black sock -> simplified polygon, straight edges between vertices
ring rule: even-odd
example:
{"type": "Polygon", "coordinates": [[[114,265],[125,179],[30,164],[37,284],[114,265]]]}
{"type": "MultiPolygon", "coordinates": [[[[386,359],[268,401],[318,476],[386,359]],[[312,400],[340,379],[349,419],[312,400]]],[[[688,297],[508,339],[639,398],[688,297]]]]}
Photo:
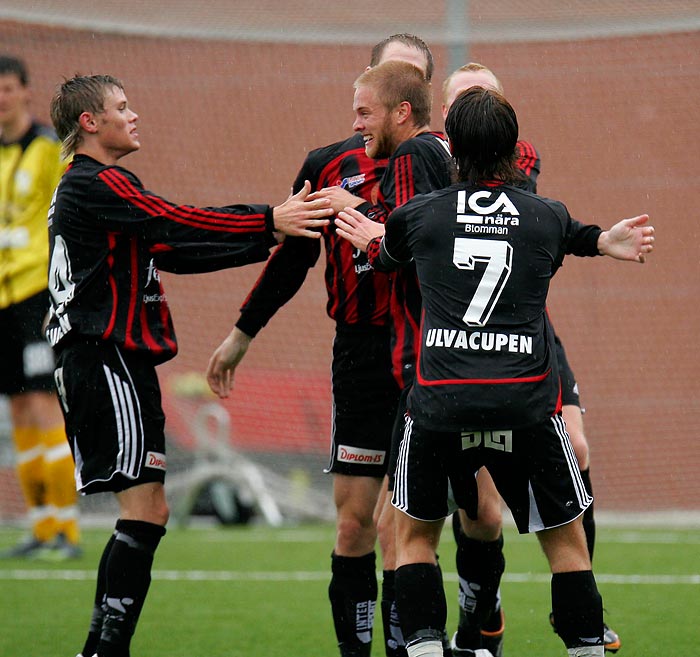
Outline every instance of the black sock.
{"type": "Polygon", "coordinates": [[[564,642],[567,648],[572,648],[589,645],[603,645],[603,619],[602,600],[597,588],[592,570],[560,573],[552,575],[551,586],[552,606],[555,625],[558,634],[564,642]],[[594,644],[591,639],[598,640],[594,644]]]}
{"type": "Polygon", "coordinates": [[[336,634],[342,657],[362,657],[370,655],[374,616],[378,591],[376,572],[376,554],[372,552],[362,557],[345,557],[332,554],[332,576],[328,591],[336,634]]]}
{"type": "MultiPolygon", "coordinates": [[[[457,635],[457,645],[461,648],[478,649],[481,644],[481,629],[491,629],[485,627],[487,623],[500,610],[499,586],[505,567],[505,558],[503,552],[503,535],[495,541],[480,541],[469,538],[460,530],[456,554],[456,566],[459,579],[459,621],[457,635]]],[[[500,627],[500,613],[497,620],[500,627]]]]}
{"type": "Polygon", "coordinates": [[[119,519],[116,524],[115,539],[106,564],[105,610],[100,641],[96,650],[100,657],[128,657],[130,643],[150,585],[153,556],[161,538],[165,533],[165,528],[149,522],[119,519]]]}
{"type": "MultiPolygon", "coordinates": [[[[588,508],[584,511],[583,518],[583,526],[586,538],[586,541],[591,562],[592,562],[595,542],[596,529],[594,515],[594,503],[591,503],[588,508]]],[[[587,493],[592,497],[593,495],[590,474],[590,467],[585,470],[580,470],[581,474],[587,493]]]]}
{"type": "Polygon", "coordinates": [[[385,651],[386,657],[406,657],[406,651],[405,644],[401,630],[396,606],[395,593],[395,571],[391,570],[383,570],[381,606],[382,619],[385,642],[385,651]]]}
{"type": "Polygon", "coordinates": [[[87,638],[81,653],[85,657],[91,657],[95,654],[101,633],[104,614],[104,610],[103,606],[106,586],[106,570],[108,558],[115,540],[115,535],[113,532],[104,549],[98,566],[96,588],[93,608],[89,631],[87,638]]]}
{"type": "Polygon", "coordinates": [[[437,565],[425,563],[403,565],[395,571],[396,598],[402,632],[408,646],[417,639],[430,639],[442,642],[447,616],[447,607],[441,573],[437,565]]]}

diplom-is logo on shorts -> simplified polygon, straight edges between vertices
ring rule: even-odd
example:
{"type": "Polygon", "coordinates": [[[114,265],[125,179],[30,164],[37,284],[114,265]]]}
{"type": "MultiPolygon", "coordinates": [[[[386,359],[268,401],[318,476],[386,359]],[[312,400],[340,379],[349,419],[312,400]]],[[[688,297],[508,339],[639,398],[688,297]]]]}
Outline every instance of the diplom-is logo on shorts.
{"type": "Polygon", "coordinates": [[[165,454],[149,451],[146,455],[145,467],[166,471],[166,458],[165,454]]]}
{"type": "Polygon", "coordinates": [[[386,452],[379,450],[369,450],[351,446],[339,445],[338,450],[338,461],[349,463],[355,463],[376,464],[380,465],[384,463],[386,452]]]}

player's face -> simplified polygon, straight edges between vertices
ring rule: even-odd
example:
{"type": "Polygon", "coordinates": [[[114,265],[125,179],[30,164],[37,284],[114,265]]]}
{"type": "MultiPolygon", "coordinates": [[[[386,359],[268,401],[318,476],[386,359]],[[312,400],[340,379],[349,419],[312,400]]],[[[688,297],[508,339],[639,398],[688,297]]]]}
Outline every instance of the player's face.
{"type": "Polygon", "coordinates": [[[358,87],[355,92],[353,108],[355,113],[355,120],[352,128],[363,135],[367,157],[378,159],[389,157],[398,145],[394,136],[394,128],[393,113],[381,103],[374,87],[365,85],[358,87]]]}
{"type": "Polygon", "coordinates": [[[0,128],[16,125],[27,110],[29,99],[29,92],[28,88],[22,85],[18,76],[13,73],[9,73],[0,75],[0,128]]]}
{"type": "Polygon", "coordinates": [[[501,92],[499,83],[490,71],[479,70],[477,71],[461,71],[453,75],[449,83],[445,96],[445,101],[442,107],[443,115],[444,119],[447,115],[449,109],[460,93],[472,87],[477,86],[501,92]]]}
{"type": "Polygon", "coordinates": [[[136,123],[139,116],[129,108],[127,99],[123,90],[114,87],[105,94],[104,111],[94,116],[98,127],[97,133],[100,145],[107,151],[113,154],[117,159],[140,148],[136,123]]]}
{"type": "Polygon", "coordinates": [[[401,61],[409,63],[420,69],[425,75],[427,68],[427,61],[424,53],[413,47],[400,42],[390,42],[385,48],[382,53],[379,64],[389,61],[401,61]]]}

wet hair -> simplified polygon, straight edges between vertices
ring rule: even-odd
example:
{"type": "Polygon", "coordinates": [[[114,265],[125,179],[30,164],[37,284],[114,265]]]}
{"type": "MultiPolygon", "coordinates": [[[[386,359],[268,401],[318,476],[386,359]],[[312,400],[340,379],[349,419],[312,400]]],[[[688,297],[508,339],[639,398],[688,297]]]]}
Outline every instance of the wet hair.
{"type": "Polygon", "coordinates": [[[405,101],[411,105],[411,115],[415,126],[422,126],[430,124],[432,105],[432,97],[430,84],[424,77],[422,71],[412,64],[401,61],[388,61],[369,69],[357,78],[354,84],[355,89],[361,86],[372,86],[376,91],[378,99],[387,110],[392,110],[405,101]]]}
{"type": "Polygon", "coordinates": [[[406,33],[402,33],[392,35],[378,43],[372,48],[370,63],[370,67],[374,67],[378,65],[387,46],[392,43],[397,42],[420,51],[426,57],[426,64],[425,77],[428,82],[431,82],[434,71],[434,62],[432,52],[425,42],[417,36],[406,33]]]}
{"type": "Polygon", "coordinates": [[[489,74],[493,77],[496,84],[497,91],[502,94],[504,93],[503,87],[498,77],[487,67],[477,62],[470,62],[453,71],[445,80],[442,87],[443,102],[446,102],[448,89],[453,78],[460,73],[465,72],[475,73],[482,72],[489,74]]]}
{"type": "Polygon", "coordinates": [[[516,165],[517,157],[518,123],[516,114],[509,102],[498,92],[480,87],[472,87],[459,95],[452,105],[445,120],[445,129],[450,141],[457,170],[456,175],[458,181],[472,183],[485,180],[501,180],[505,182],[516,183],[523,178],[516,165]]]}
{"type": "Polygon", "coordinates": [[[123,90],[123,83],[118,79],[109,75],[98,75],[84,76],[76,75],[75,77],[65,80],[59,87],[50,104],[50,116],[57,134],[63,145],[63,153],[67,156],[73,154],[83,139],[80,130],[79,117],[83,112],[100,113],[104,111],[104,100],[107,92],[115,88],[123,90]]]}
{"type": "Polygon", "coordinates": [[[24,87],[28,86],[29,80],[28,72],[26,66],[23,61],[15,57],[7,55],[0,55],[0,75],[4,75],[13,74],[17,76],[22,86],[24,87]]]}

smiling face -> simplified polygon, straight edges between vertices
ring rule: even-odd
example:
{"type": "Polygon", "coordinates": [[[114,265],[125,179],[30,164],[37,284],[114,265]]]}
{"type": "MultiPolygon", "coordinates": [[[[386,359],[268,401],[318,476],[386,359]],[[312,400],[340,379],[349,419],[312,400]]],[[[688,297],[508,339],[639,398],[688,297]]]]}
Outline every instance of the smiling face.
{"type": "Polygon", "coordinates": [[[115,161],[124,156],[139,149],[140,145],[136,124],[139,116],[129,108],[127,99],[123,90],[117,87],[113,87],[105,93],[103,111],[92,115],[98,146],[115,161]]]}
{"type": "Polygon", "coordinates": [[[353,107],[355,114],[355,120],[352,128],[363,135],[366,155],[373,159],[379,159],[389,157],[397,146],[394,112],[386,108],[381,102],[374,86],[370,85],[360,85],[355,91],[353,107]]]}

